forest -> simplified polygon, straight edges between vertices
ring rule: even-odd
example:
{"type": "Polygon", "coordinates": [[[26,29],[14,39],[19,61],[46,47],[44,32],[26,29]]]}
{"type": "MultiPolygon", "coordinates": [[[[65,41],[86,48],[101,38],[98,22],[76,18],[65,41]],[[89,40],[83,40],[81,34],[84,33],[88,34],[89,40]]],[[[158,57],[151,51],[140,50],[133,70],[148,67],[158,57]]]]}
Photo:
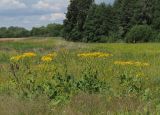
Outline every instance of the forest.
{"type": "Polygon", "coordinates": [[[94,0],[71,0],[71,2],[68,8],[68,11],[66,15],[66,19],[64,21],[64,35],[65,39],[74,41],[93,42],[118,42],[116,41],[131,42],[133,43],[138,42],[147,42],[158,41],[160,40],[160,36],[159,32],[160,28],[160,1],[158,0],[115,0],[114,4],[112,5],[103,3],[99,4],[95,4],[94,0]]]}

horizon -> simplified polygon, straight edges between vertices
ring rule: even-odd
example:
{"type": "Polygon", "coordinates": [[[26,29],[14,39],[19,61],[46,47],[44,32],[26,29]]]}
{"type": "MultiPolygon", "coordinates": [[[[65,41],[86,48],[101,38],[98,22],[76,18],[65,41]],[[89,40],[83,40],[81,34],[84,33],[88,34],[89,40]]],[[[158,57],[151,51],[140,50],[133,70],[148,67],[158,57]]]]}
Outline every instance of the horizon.
{"type": "MultiPolygon", "coordinates": [[[[64,19],[65,19],[65,14],[67,11],[67,9],[69,2],[68,0],[33,0],[35,1],[29,0],[0,0],[0,19],[1,19],[0,23],[0,27],[8,27],[12,26],[17,27],[21,27],[25,28],[29,30],[33,28],[31,27],[36,27],[45,26],[50,23],[55,23],[62,24],[64,19]]],[[[105,2],[107,4],[112,4],[114,0],[96,0],[96,4],[97,3],[105,2]]]]}

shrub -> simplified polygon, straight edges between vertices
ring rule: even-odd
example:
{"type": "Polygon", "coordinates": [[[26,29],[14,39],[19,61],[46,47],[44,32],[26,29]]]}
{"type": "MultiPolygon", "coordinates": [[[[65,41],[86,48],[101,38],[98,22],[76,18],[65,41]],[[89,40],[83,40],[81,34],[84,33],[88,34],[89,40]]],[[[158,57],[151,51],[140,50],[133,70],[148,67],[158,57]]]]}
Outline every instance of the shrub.
{"type": "Polygon", "coordinates": [[[120,82],[119,83],[120,93],[123,93],[120,95],[132,95],[130,94],[134,95],[132,94],[137,95],[142,94],[144,90],[144,79],[140,77],[131,76],[124,74],[122,75],[120,75],[119,80],[120,82]]]}
{"type": "Polygon", "coordinates": [[[104,81],[103,81],[99,79],[98,80],[98,76],[97,73],[93,73],[90,71],[89,70],[86,74],[85,72],[82,78],[83,79],[80,79],[77,83],[77,88],[81,91],[85,92],[86,93],[95,94],[93,93],[98,93],[103,92],[106,88],[108,91],[109,87],[104,81]]]}
{"type": "Polygon", "coordinates": [[[147,42],[152,41],[153,38],[154,40],[154,35],[153,31],[151,27],[147,25],[137,25],[132,28],[131,29],[127,34],[126,37],[126,42],[132,43],[143,42],[147,42]]]}

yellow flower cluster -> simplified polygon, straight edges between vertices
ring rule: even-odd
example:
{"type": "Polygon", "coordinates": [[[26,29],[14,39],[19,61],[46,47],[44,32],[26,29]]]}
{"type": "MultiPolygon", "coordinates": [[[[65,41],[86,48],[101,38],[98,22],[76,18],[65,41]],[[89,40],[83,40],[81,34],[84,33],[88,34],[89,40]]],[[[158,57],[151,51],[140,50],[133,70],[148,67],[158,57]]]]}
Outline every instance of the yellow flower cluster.
{"type": "Polygon", "coordinates": [[[26,57],[35,57],[36,55],[36,54],[32,52],[27,52],[29,53],[24,53],[23,56],[26,57]]]}
{"type": "Polygon", "coordinates": [[[22,57],[24,56],[20,55],[18,56],[14,56],[9,59],[12,61],[18,61],[24,58],[22,57]]]}
{"type": "Polygon", "coordinates": [[[130,61],[115,61],[114,64],[117,65],[129,65],[140,66],[144,66],[142,67],[146,66],[149,66],[151,64],[147,63],[140,62],[130,61]]]}
{"type": "Polygon", "coordinates": [[[55,52],[53,53],[51,53],[42,57],[41,60],[44,62],[51,62],[57,55],[55,52]]]}
{"type": "Polygon", "coordinates": [[[22,55],[14,56],[9,59],[12,61],[16,61],[23,60],[25,58],[29,58],[37,56],[36,55],[36,54],[32,52],[27,52],[29,53],[23,53],[22,55]]]}
{"type": "Polygon", "coordinates": [[[78,54],[78,57],[92,57],[99,58],[103,58],[107,57],[112,56],[112,54],[100,52],[93,52],[91,53],[82,53],[78,54]]]}

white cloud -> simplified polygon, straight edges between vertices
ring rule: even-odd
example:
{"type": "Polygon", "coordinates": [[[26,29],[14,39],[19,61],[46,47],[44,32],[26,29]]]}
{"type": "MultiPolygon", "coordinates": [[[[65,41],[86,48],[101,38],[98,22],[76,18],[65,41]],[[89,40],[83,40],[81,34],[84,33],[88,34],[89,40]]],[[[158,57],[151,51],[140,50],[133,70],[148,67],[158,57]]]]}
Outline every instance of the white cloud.
{"type": "MultiPolygon", "coordinates": [[[[69,3],[69,0],[0,0],[0,27],[3,26],[21,26],[30,29],[34,26],[38,27],[43,25],[47,25],[49,23],[63,23],[63,19],[65,18],[65,14],[63,13],[67,11],[67,7],[69,3]]],[[[112,0],[95,0],[101,2],[103,1],[107,3],[112,2],[114,1],[112,0]]]]}
{"type": "Polygon", "coordinates": [[[50,9],[56,11],[60,11],[62,9],[67,7],[68,1],[60,0],[59,1],[55,0],[41,0],[39,1],[35,4],[33,4],[33,8],[42,9],[46,9],[44,10],[50,9]]]}
{"type": "Polygon", "coordinates": [[[3,10],[9,9],[13,9],[26,8],[27,7],[24,3],[19,1],[20,0],[0,0],[0,9],[5,9],[3,10]]]}
{"type": "Polygon", "coordinates": [[[65,14],[63,13],[53,13],[55,14],[51,14],[51,20],[54,20],[52,21],[57,20],[63,20],[65,18],[65,14]]]}
{"type": "Polygon", "coordinates": [[[65,14],[63,13],[55,13],[48,15],[44,15],[40,17],[40,20],[43,21],[50,21],[63,20],[65,18],[65,14]]]}

